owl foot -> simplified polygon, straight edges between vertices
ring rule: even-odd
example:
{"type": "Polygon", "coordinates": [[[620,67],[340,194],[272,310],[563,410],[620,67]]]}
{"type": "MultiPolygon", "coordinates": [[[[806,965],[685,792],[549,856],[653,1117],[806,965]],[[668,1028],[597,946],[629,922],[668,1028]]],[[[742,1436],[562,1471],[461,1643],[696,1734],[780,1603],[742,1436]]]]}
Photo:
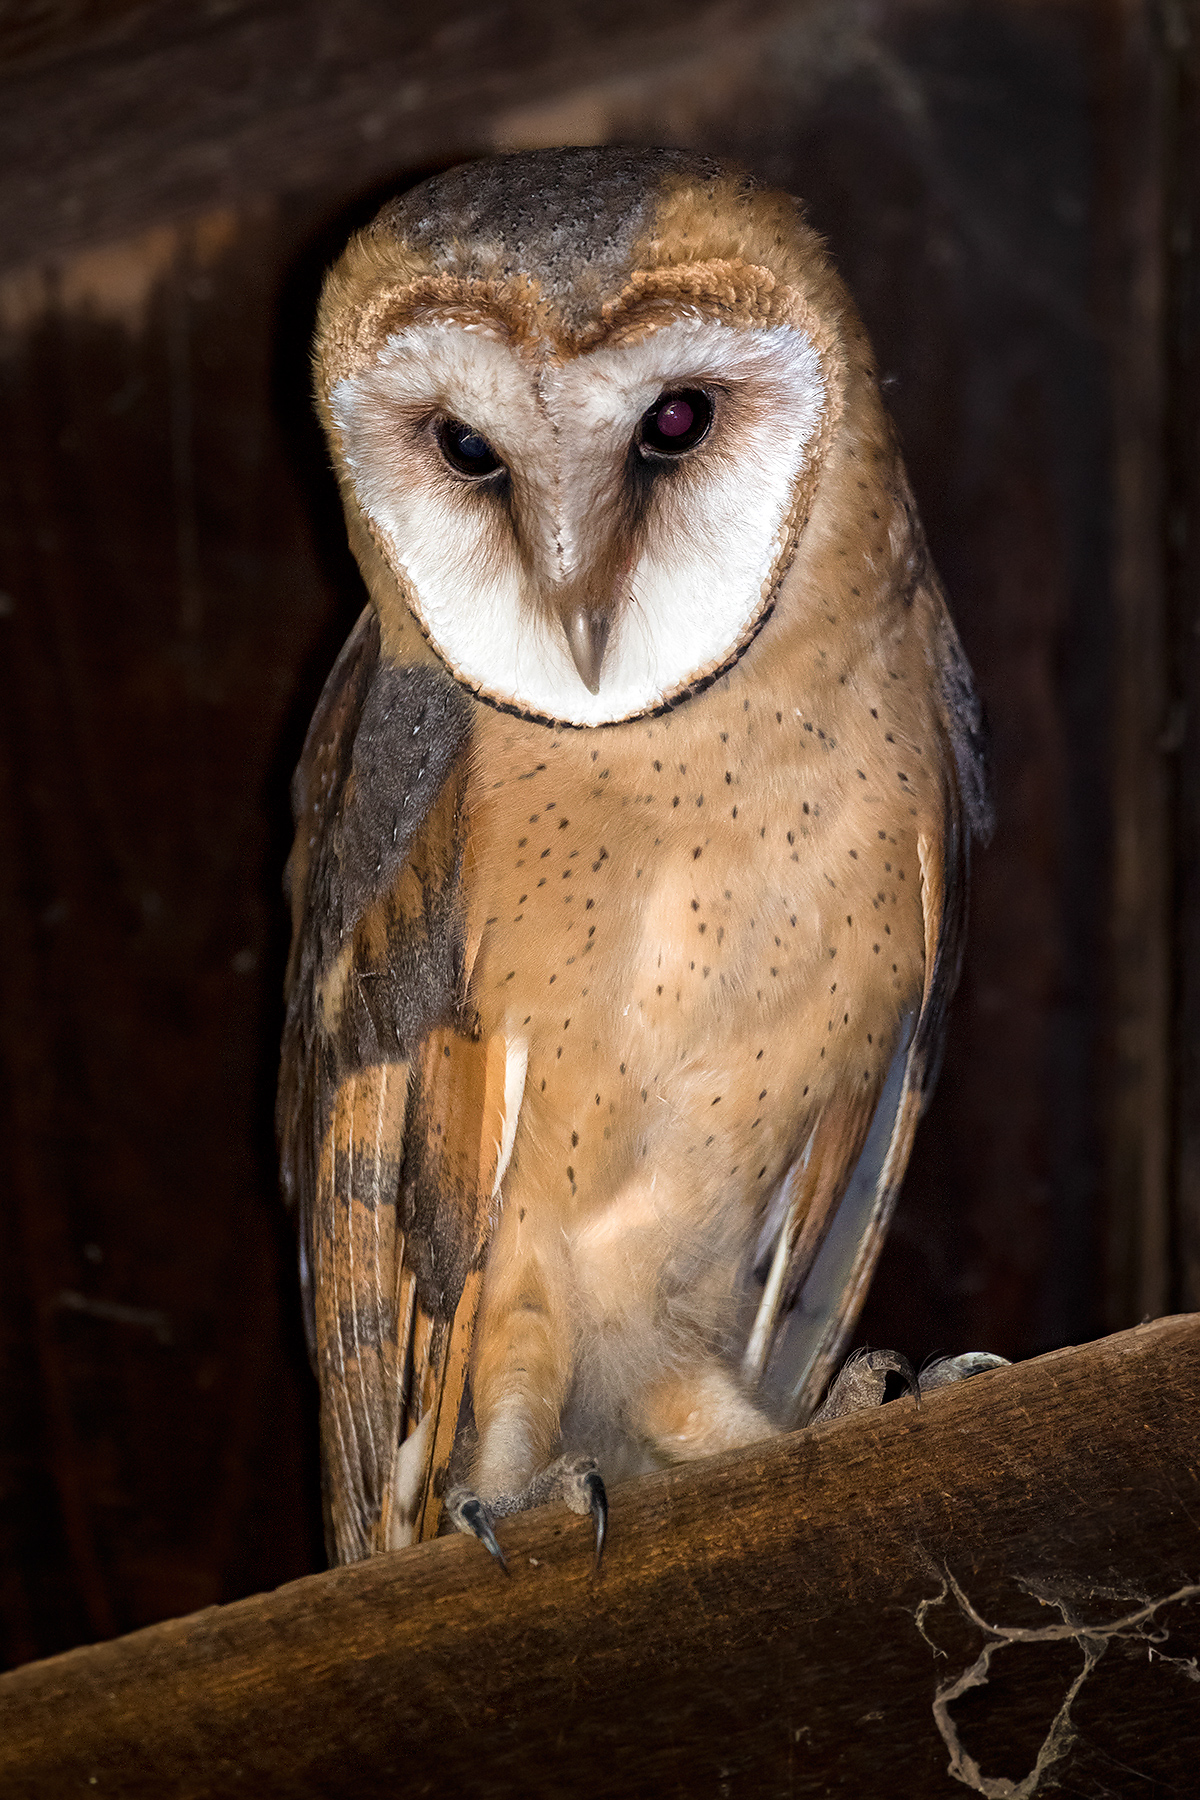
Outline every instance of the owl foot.
{"type": "Polygon", "coordinates": [[[999,1367],[1009,1366],[1008,1360],[996,1354],[977,1351],[939,1358],[927,1364],[920,1373],[919,1386],[922,1394],[972,1377],[999,1367]]]}
{"type": "Polygon", "coordinates": [[[902,1353],[885,1350],[860,1349],[847,1358],[832,1385],[823,1403],[809,1423],[815,1424],[837,1419],[882,1404],[888,1373],[900,1375],[907,1390],[919,1404],[920,1389],[910,1362],[902,1353]]]}
{"type": "Polygon", "coordinates": [[[508,1574],[507,1566],[493,1527],[497,1519],[558,1501],[579,1515],[592,1515],[595,1531],[595,1566],[599,1568],[606,1538],[608,1512],[606,1490],[597,1463],[592,1457],[567,1455],[537,1473],[523,1490],[512,1494],[498,1494],[485,1501],[465,1486],[449,1490],[445,1503],[446,1514],[455,1528],[478,1538],[508,1574]]]}
{"type": "Polygon", "coordinates": [[[967,1352],[956,1356],[939,1358],[926,1365],[918,1380],[909,1361],[902,1353],[862,1349],[853,1353],[842,1367],[823,1403],[809,1423],[814,1424],[841,1417],[882,1403],[888,1374],[900,1375],[907,1390],[919,1404],[921,1395],[1006,1365],[1008,1359],[986,1352],[967,1352]]]}

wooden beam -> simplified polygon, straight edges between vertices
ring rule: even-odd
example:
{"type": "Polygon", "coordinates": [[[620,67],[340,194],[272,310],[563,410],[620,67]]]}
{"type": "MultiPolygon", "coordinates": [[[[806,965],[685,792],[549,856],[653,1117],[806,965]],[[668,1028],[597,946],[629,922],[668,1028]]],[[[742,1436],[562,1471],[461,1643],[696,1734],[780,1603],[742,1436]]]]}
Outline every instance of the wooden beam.
{"type": "Polygon", "coordinates": [[[1032,1795],[1044,1776],[1080,1793],[1186,1792],[1200,1762],[1196,1720],[1200,1597],[1200,1315],[1167,1319],[944,1390],[732,1455],[632,1482],[613,1492],[611,1543],[599,1578],[592,1572],[588,1523],[548,1509],[504,1524],[509,1580],[468,1539],[444,1539],[19,1669],[0,1680],[0,1791],[6,1796],[257,1796],[486,1795],[755,1796],[849,1793],[866,1796],[1032,1795]]]}

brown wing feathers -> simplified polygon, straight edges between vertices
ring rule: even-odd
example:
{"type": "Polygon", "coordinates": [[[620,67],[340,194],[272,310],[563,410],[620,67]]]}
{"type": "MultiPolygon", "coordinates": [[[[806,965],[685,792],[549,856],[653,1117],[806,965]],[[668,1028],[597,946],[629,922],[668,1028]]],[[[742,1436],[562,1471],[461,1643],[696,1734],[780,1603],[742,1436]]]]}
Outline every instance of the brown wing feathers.
{"type": "Polygon", "coordinates": [[[296,832],[284,879],[292,920],[291,946],[285,984],[287,1005],[276,1112],[284,1195],[297,1212],[302,1293],[308,1351],[315,1366],[316,1350],[309,1212],[315,1192],[323,1129],[316,1115],[318,1087],[316,997],[317,978],[330,953],[328,944],[318,945],[312,929],[319,924],[324,896],[332,883],[328,839],[350,772],[353,747],[367,689],[378,658],[379,632],[376,616],[369,609],[361,615],[327,679],[312,720],[291,788],[296,832]]]}
{"type": "Polygon", "coordinates": [[[289,974],[279,1119],[286,1191],[299,1208],[312,1349],[320,1378],[330,1534],[340,1561],[436,1531],[445,1469],[460,1409],[503,1122],[504,1047],[477,1040],[466,1007],[459,885],[463,756],[468,740],[467,703],[450,679],[430,668],[398,670],[380,660],[378,624],[369,613],[362,618],[327,684],[305,746],[294,789],[298,831],[288,874],[298,947],[289,974]],[[401,1445],[427,1417],[419,1468],[402,1467],[401,1445]]]}

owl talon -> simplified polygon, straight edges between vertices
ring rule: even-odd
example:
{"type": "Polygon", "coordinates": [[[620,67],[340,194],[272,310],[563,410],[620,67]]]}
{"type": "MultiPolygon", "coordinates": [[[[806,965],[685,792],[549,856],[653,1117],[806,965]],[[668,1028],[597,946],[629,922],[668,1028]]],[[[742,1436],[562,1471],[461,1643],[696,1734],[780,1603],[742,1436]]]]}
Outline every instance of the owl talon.
{"type": "Polygon", "coordinates": [[[589,1506],[595,1525],[595,1569],[599,1570],[605,1545],[608,1511],[606,1491],[603,1480],[598,1470],[591,1470],[583,1478],[583,1487],[589,1498],[589,1506]]]}
{"type": "Polygon", "coordinates": [[[608,1514],[607,1494],[601,1473],[594,1459],[590,1457],[564,1456],[542,1473],[535,1483],[538,1490],[537,1504],[544,1504],[547,1500],[560,1499],[572,1511],[581,1515],[590,1513],[595,1526],[595,1568],[599,1568],[606,1539],[608,1514]]]}
{"type": "Polygon", "coordinates": [[[474,1499],[463,1508],[463,1516],[471,1532],[479,1538],[507,1576],[509,1572],[507,1564],[487,1513],[481,1501],[474,1499]]]}
{"type": "Polygon", "coordinates": [[[903,1381],[906,1391],[919,1407],[921,1390],[918,1378],[908,1357],[898,1352],[885,1353],[893,1358],[892,1369],[903,1381]]]}
{"type": "Polygon", "coordinates": [[[604,1540],[608,1534],[608,1493],[604,1487],[604,1479],[592,1456],[563,1456],[543,1473],[542,1483],[546,1499],[560,1499],[574,1512],[589,1512],[596,1523],[596,1569],[604,1554],[604,1540]]]}
{"type": "Polygon", "coordinates": [[[446,1511],[457,1529],[475,1537],[485,1546],[507,1576],[510,1572],[499,1543],[495,1535],[489,1510],[479,1497],[463,1489],[457,1489],[447,1496],[446,1511]]]}

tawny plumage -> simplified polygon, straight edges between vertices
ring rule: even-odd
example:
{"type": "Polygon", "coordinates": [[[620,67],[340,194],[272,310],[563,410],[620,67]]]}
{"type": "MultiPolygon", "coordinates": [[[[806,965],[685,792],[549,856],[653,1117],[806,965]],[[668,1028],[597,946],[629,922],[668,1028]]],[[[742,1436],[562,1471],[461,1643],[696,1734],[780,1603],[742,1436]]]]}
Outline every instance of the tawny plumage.
{"type": "Polygon", "coordinates": [[[600,1511],[599,1478],[751,1442],[811,1417],[861,1306],[931,1080],[959,960],[970,832],[987,822],[976,698],[924,542],[858,315],[795,202],[682,152],[536,152],[449,171],[396,200],[352,242],[326,282],[316,342],[316,390],[370,602],[329,679],[295,779],[297,836],[289,868],[294,930],[279,1106],[286,1189],[298,1206],[333,1546],[343,1561],[434,1534],[447,1519],[490,1540],[492,1519],[550,1496],[600,1511]]]}

